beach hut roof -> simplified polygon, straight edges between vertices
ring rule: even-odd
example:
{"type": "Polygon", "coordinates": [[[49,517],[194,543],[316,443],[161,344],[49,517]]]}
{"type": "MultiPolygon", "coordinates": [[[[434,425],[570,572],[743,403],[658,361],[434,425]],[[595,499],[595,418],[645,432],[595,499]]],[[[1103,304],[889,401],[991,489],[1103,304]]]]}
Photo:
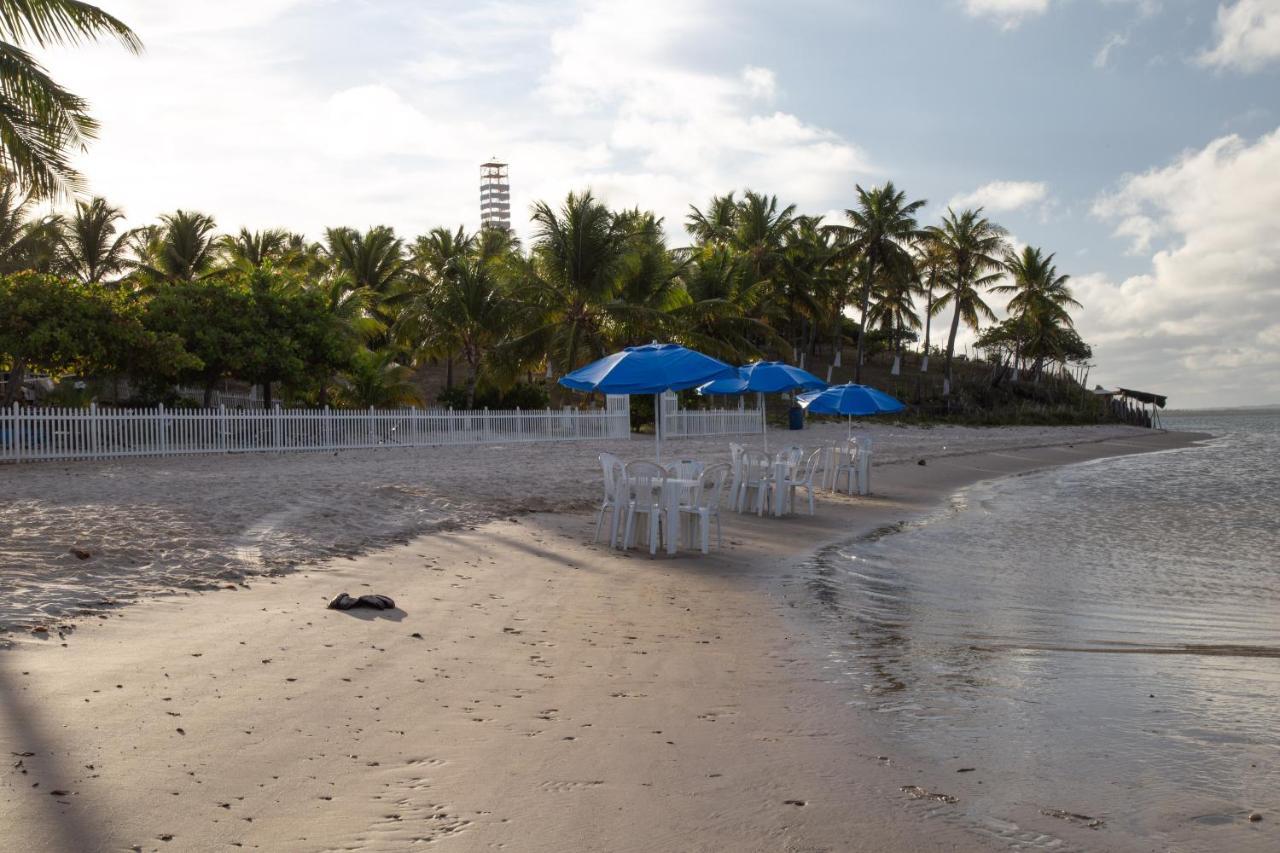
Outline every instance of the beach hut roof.
{"type": "Polygon", "coordinates": [[[1127,398],[1135,400],[1139,402],[1153,404],[1160,408],[1165,408],[1167,401],[1167,396],[1153,393],[1123,388],[1118,388],[1117,393],[1127,398]]]}

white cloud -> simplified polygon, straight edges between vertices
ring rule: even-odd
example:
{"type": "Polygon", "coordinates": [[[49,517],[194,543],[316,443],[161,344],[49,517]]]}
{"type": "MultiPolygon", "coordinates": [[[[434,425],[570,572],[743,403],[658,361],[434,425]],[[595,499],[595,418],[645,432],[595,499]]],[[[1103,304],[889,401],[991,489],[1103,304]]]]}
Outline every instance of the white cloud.
{"type": "Polygon", "coordinates": [[[284,225],[317,236],[326,225],[388,223],[409,234],[440,224],[478,226],[477,166],[495,154],[512,163],[514,225],[523,233],[533,200],[559,201],[570,190],[590,186],[616,206],[641,205],[666,217],[672,237],[680,237],[687,205],[744,185],[776,193],[808,210],[838,207],[869,167],[865,154],[839,134],[786,111],[775,71],[730,50],[710,61],[704,48],[732,19],[735,9],[709,1],[620,4],[590,0],[468,2],[445,0],[428,11],[415,0],[387,0],[378,4],[334,4],[317,0],[233,0],[212,6],[151,0],[120,0],[116,10],[145,37],[148,52],[137,58],[109,44],[46,52],[44,59],[59,79],[89,99],[104,131],[79,164],[96,192],[124,206],[132,222],[146,221],[182,205],[213,213],[225,229],[284,225]]]}
{"type": "Polygon", "coordinates": [[[776,94],[776,77],[773,71],[767,68],[755,66],[747,66],[742,73],[742,78],[747,87],[749,93],[754,97],[772,100],[776,94]]]}
{"type": "Polygon", "coordinates": [[[1044,14],[1049,8],[1051,0],[964,0],[965,11],[971,16],[985,18],[995,21],[1004,29],[1014,29],[1028,18],[1044,14]]]}
{"type": "Polygon", "coordinates": [[[1280,0],[1237,0],[1231,5],[1224,3],[1219,5],[1215,26],[1216,44],[1199,55],[1198,62],[1209,67],[1246,72],[1254,72],[1280,59],[1280,0]]]}
{"type": "Polygon", "coordinates": [[[1015,181],[995,181],[983,185],[970,193],[953,196],[948,205],[957,210],[966,208],[983,207],[988,213],[1012,211],[1045,202],[1048,197],[1048,188],[1044,182],[1015,181]]]}
{"type": "Polygon", "coordinates": [[[1188,152],[1168,166],[1125,178],[1116,191],[1097,200],[1093,214],[1116,225],[1116,234],[1129,238],[1134,249],[1153,252],[1149,271],[1118,282],[1103,274],[1084,275],[1072,281],[1086,309],[1081,320],[1082,334],[1093,343],[1110,381],[1143,385],[1170,392],[1179,406],[1280,399],[1280,355],[1275,318],[1280,315],[1280,217],[1280,134],[1278,130],[1251,143],[1235,135],[1215,140],[1201,150],[1188,152]]]}
{"type": "Polygon", "coordinates": [[[1127,45],[1129,40],[1127,35],[1117,33],[1113,33],[1098,51],[1093,61],[1094,67],[1098,69],[1106,68],[1109,63],[1112,52],[1121,47],[1127,45]]]}

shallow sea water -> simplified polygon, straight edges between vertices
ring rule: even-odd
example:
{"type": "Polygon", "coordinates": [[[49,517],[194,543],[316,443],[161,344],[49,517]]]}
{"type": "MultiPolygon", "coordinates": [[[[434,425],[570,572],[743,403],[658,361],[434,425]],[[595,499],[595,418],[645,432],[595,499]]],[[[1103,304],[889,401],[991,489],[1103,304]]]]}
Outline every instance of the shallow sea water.
{"type": "Polygon", "coordinates": [[[917,524],[826,551],[805,570],[803,596],[821,622],[830,669],[891,743],[937,769],[939,784],[955,786],[959,802],[932,808],[931,815],[962,824],[1017,849],[1280,851],[1280,410],[1169,414],[1167,427],[1211,432],[1217,437],[1203,446],[1053,469],[976,486],[958,495],[950,507],[917,524]]]}

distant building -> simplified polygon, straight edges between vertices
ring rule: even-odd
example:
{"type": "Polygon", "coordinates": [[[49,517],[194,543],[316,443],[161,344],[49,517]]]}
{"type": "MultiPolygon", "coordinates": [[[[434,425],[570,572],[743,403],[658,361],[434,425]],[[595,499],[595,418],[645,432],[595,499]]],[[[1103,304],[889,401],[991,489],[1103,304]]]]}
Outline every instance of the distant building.
{"type": "Polygon", "coordinates": [[[508,167],[506,163],[491,161],[481,165],[480,194],[481,224],[482,229],[495,228],[511,232],[510,200],[510,188],[508,167]]]}

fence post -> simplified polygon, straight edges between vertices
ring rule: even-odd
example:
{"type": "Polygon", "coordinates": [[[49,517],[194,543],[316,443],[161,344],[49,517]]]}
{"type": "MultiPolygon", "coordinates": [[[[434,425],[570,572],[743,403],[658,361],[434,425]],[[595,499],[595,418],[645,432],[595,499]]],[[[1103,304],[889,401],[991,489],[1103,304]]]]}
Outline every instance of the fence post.
{"type": "Polygon", "coordinates": [[[158,405],[158,431],[159,435],[158,448],[161,455],[167,455],[168,451],[168,438],[165,421],[165,408],[163,402],[158,405]]]}
{"type": "Polygon", "coordinates": [[[13,436],[12,436],[14,456],[15,462],[22,462],[22,439],[23,431],[21,421],[21,410],[19,402],[16,399],[13,404],[13,436]]]}
{"type": "Polygon", "coordinates": [[[98,414],[96,402],[91,402],[89,410],[90,446],[90,450],[92,457],[96,459],[99,455],[98,414]]]}
{"type": "Polygon", "coordinates": [[[325,449],[333,449],[332,424],[330,406],[326,404],[323,410],[323,430],[325,449]]]}
{"type": "Polygon", "coordinates": [[[226,409],[225,404],[220,403],[219,408],[218,431],[218,445],[220,450],[225,453],[229,452],[228,447],[229,443],[226,419],[226,409]]]}
{"type": "Polygon", "coordinates": [[[483,411],[482,428],[482,441],[485,443],[489,443],[490,439],[490,417],[488,407],[486,406],[483,411]]]}

